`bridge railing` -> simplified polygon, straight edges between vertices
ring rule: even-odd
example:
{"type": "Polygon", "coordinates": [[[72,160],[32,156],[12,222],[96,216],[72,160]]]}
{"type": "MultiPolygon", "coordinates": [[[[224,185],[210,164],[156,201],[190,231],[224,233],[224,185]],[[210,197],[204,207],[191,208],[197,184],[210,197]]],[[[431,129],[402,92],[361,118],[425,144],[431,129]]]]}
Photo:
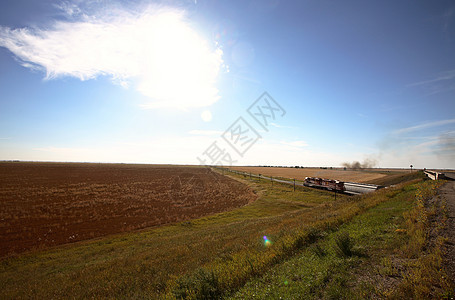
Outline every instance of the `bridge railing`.
{"type": "Polygon", "coordinates": [[[441,179],[444,178],[444,174],[436,171],[426,170],[424,172],[430,179],[435,180],[441,179]]]}

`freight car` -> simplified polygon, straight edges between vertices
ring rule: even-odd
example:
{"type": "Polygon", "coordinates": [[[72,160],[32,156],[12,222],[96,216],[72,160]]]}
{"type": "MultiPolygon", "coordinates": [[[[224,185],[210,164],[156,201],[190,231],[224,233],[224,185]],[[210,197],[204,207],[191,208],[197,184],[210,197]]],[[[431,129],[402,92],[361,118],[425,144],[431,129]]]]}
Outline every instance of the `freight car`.
{"type": "Polygon", "coordinates": [[[346,189],[343,181],[325,179],[313,177],[306,177],[304,183],[305,186],[321,188],[335,191],[342,192],[346,191],[346,189]]]}

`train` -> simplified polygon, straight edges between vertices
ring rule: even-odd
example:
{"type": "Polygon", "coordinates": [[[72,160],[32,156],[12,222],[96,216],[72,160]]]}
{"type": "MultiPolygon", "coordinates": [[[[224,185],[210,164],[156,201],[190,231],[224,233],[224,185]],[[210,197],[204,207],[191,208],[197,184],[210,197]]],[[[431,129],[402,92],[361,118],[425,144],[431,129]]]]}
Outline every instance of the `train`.
{"type": "Polygon", "coordinates": [[[313,177],[306,177],[304,181],[304,186],[314,187],[340,192],[345,192],[346,188],[344,182],[336,180],[325,179],[321,178],[313,177]]]}

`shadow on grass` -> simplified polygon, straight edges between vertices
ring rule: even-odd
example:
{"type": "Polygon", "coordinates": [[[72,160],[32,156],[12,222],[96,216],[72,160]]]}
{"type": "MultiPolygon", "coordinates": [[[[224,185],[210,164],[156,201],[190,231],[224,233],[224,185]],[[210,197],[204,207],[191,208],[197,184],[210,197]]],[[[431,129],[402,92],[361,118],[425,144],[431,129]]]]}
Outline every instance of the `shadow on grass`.
{"type": "Polygon", "coordinates": [[[368,256],[365,249],[362,248],[357,245],[355,245],[355,242],[353,238],[347,232],[343,232],[338,235],[335,239],[335,253],[340,257],[350,257],[354,256],[361,257],[366,257],[368,256]]]}

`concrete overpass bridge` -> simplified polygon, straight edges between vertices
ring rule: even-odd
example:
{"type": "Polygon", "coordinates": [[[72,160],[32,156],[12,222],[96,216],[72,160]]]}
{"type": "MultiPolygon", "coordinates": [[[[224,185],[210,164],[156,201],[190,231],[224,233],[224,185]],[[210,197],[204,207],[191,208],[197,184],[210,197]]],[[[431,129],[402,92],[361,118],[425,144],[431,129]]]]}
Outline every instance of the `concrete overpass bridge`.
{"type": "Polygon", "coordinates": [[[442,179],[455,180],[455,171],[443,171],[429,170],[425,170],[424,172],[429,178],[433,180],[442,179]]]}

